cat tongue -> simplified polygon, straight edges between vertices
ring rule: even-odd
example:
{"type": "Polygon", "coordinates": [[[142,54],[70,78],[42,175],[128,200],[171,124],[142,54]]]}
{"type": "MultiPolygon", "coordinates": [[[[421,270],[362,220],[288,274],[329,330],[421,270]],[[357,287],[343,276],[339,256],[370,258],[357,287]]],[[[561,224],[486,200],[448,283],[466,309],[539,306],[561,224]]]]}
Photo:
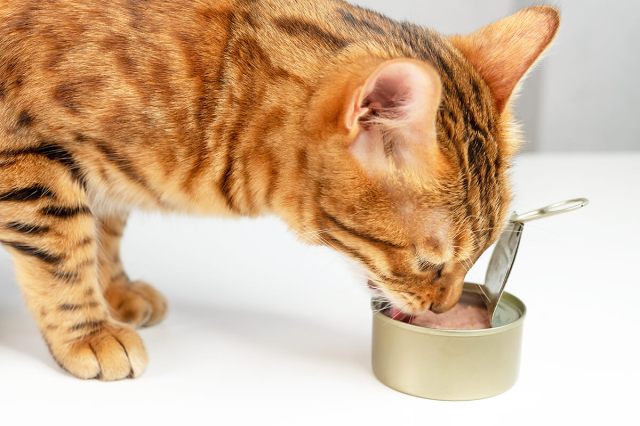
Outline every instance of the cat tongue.
{"type": "Polygon", "coordinates": [[[389,308],[387,315],[391,318],[395,320],[400,321],[407,323],[411,323],[411,316],[408,315],[404,313],[400,310],[394,306],[393,306],[389,308]]]}

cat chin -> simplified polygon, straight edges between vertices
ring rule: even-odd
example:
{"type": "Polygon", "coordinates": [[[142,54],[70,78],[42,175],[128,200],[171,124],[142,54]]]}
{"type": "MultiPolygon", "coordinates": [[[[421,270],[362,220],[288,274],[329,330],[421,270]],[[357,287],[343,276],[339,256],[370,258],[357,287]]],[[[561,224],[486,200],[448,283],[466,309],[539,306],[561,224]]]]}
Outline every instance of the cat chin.
{"type": "Polygon", "coordinates": [[[378,285],[375,285],[376,287],[374,291],[377,292],[377,299],[381,299],[387,302],[394,311],[399,312],[405,315],[411,316],[423,314],[431,310],[432,301],[427,305],[416,310],[412,303],[402,299],[393,294],[393,292],[389,291],[378,285]]]}

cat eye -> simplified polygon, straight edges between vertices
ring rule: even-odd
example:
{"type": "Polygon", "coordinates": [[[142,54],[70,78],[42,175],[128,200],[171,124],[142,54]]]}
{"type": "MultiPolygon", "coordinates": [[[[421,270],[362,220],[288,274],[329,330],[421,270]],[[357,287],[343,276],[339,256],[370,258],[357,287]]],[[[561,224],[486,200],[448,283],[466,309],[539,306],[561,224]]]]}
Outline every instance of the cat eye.
{"type": "Polygon", "coordinates": [[[392,248],[399,249],[404,249],[406,246],[402,244],[392,241],[373,235],[366,231],[353,228],[353,227],[344,223],[334,216],[323,209],[322,211],[325,217],[337,227],[343,231],[361,240],[367,241],[371,243],[384,245],[392,248]]]}
{"type": "Polygon", "coordinates": [[[424,272],[435,271],[437,277],[438,279],[441,275],[444,268],[444,263],[440,264],[435,264],[428,261],[424,259],[419,258],[418,261],[418,267],[421,272],[424,272]]]}

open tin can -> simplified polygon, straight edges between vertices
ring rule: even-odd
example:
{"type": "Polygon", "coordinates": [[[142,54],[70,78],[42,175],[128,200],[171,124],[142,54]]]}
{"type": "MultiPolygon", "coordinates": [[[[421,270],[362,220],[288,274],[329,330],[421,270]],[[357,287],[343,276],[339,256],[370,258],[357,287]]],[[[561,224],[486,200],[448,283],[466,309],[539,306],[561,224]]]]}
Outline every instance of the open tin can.
{"type": "Polygon", "coordinates": [[[384,384],[398,391],[419,397],[441,400],[469,400],[482,399],[503,393],[515,384],[519,371],[523,324],[527,309],[522,301],[504,289],[516,257],[525,222],[581,208],[589,202],[585,199],[573,199],[520,215],[514,213],[494,248],[483,285],[466,283],[459,304],[486,308],[490,320],[485,328],[468,330],[428,328],[393,319],[387,315],[388,301],[377,299],[373,300],[372,366],[375,376],[384,384]]]}
{"type": "MultiPolygon", "coordinates": [[[[486,398],[505,392],[514,384],[518,376],[523,324],[526,312],[524,302],[505,291],[497,307],[496,322],[492,328],[473,330],[446,330],[421,327],[392,319],[385,314],[380,301],[374,301],[372,357],[373,372],[382,383],[401,392],[425,398],[443,400],[469,400],[486,398]]],[[[474,299],[480,300],[481,291],[477,284],[466,283],[460,303],[475,303],[474,299]]]]}

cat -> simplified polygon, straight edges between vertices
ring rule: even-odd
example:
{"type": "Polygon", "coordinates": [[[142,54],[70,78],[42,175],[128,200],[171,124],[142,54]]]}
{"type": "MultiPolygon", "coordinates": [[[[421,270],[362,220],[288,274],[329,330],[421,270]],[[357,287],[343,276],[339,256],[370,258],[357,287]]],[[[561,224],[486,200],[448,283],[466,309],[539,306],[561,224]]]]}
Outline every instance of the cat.
{"type": "Polygon", "coordinates": [[[278,215],[306,242],[331,246],[368,270],[369,286],[386,297],[405,313],[443,312],[457,303],[466,271],[501,232],[511,198],[508,171],[519,141],[508,105],[519,82],[548,47],[559,27],[559,13],[551,7],[529,7],[468,35],[448,36],[335,0],[0,0],[0,242],[11,254],[26,301],[56,362],[77,378],[111,380],[140,376],[147,363],[146,349],[134,328],[161,322],[168,308],[164,297],[146,282],[129,280],[120,260],[119,243],[131,208],[238,216],[278,215]]]}

